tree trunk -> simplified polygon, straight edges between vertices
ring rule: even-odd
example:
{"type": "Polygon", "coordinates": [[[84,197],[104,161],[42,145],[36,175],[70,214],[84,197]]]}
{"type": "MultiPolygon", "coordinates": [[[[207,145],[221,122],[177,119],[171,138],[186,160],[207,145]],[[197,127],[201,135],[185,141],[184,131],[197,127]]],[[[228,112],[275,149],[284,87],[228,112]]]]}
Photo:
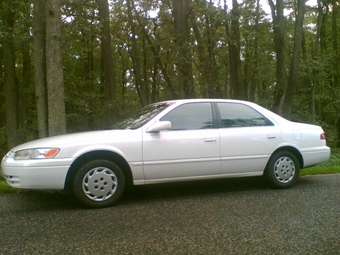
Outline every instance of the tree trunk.
{"type": "MultiPolygon", "coordinates": [[[[338,1],[334,0],[332,2],[332,41],[333,51],[335,55],[333,63],[334,70],[333,73],[333,84],[334,90],[339,96],[340,83],[339,85],[340,69],[339,65],[340,61],[340,56],[338,46],[338,35],[337,30],[338,30],[337,26],[338,10],[339,6],[337,4],[338,1]]],[[[335,109],[337,113],[337,119],[335,120],[336,132],[335,144],[338,148],[340,145],[340,107],[338,103],[335,107],[337,109],[335,109]]]]}
{"type": "Polygon", "coordinates": [[[66,124],[65,110],[64,89],[63,75],[62,54],[62,35],[61,18],[60,7],[61,3],[60,0],[47,0],[46,3],[46,72],[47,84],[48,106],[48,130],[49,136],[52,136],[66,133],[66,124]]]}
{"type": "Polygon", "coordinates": [[[287,76],[285,68],[285,32],[284,25],[285,21],[284,12],[284,7],[283,0],[277,0],[275,6],[272,0],[267,0],[271,8],[273,22],[274,38],[274,43],[277,61],[276,72],[276,77],[277,81],[274,93],[273,111],[274,111],[280,115],[284,114],[283,113],[283,105],[285,97],[286,91],[286,84],[287,76]]]}
{"type": "Polygon", "coordinates": [[[195,98],[195,93],[193,83],[192,66],[191,55],[192,55],[189,42],[189,4],[190,0],[183,0],[181,1],[177,0],[173,0],[173,9],[174,25],[175,35],[177,47],[177,57],[178,79],[179,85],[180,97],[185,98],[195,98]]]}
{"type": "Polygon", "coordinates": [[[260,4],[259,0],[256,0],[256,14],[255,21],[254,50],[254,59],[253,63],[254,63],[253,71],[251,75],[250,87],[249,100],[251,101],[255,101],[255,93],[256,89],[258,86],[258,80],[259,74],[258,76],[259,68],[259,42],[259,30],[260,10],[260,4]]]}
{"type": "Polygon", "coordinates": [[[339,89],[340,85],[339,83],[340,71],[340,57],[338,45],[338,31],[337,20],[339,13],[338,14],[339,5],[337,5],[338,0],[333,0],[332,3],[332,40],[333,52],[335,55],[333,63],[334,66],[333,77],[334,88],[339,89]]]}
{"type": "Polygon", "coordinates": [[[291,114],[293,99],[296,89],[298,85],[299,67],[301,55],[302,46],[303,24],[304,17],[305,13],[305,0],[297,0],[297,12],[295,16],[295,21],[294,42],[294,46],[292,58],[291,63],[290,72],[288,80],[287,89],[286,95],[284,100],[283,115],[285,118],[289,119],[291,118],[291,114]]]}
{"type": "MultiPolygon", "coordinates": [[[[5,91],[4,71],[3,60],[4,62],[3,53],[3,45],[0,44],[0,91],[5,91]]],[[[1,110],[0,111],[0,125],[5,126],[5,121],[6,119],[5,112],[4,112],[1,110]]],[[[4,93],[0,93],[0,102],[5,102],[5,97],[4,93]]],[[[0,11],[2,7],[0,3],[0,11]]],[[[1,106],[0,108],[1,109],[1,106]]]]}
{"type": "Polygon", "coordinates": [[[25,142],[27,139],[28,131],[27,133],[29,120],[28,116],[29,108],[28,102],[31,95],[30,91],[31,71],[31,57],[29,52],[30,46],[30,42],[29,40],[25,40],[23,45],[22,46],[22,56],[23,60],[22,73],[22,80],[19,92],[19,109],[18,107],[19,113],[18,111],[19,119],[19,137],[21,142],[25,142]]]}
{"type": "Polygon", "coordinates": [[[15,9],[11,0],[3,1],[3,21],[6,31],[3,40],[4,65],[5,79],[5,92],[6,114],[6,128],[7,142],[9,147],[11,148],[19,144],[20,142],[18,135],[18,83],[15,68],[15,61],[14,38],[13,30],[14,26],[14,14],[13,10],[15,9]]]}
{"type": "MultiPolygon", "coordinates": [[[[196,38],[197,46],[198,58],[199,62],[197,65],[199,71],[202,75],[203,80],[201,84],[202,88],[203,88],[201,92],[204,95],[211,98],[221,97],[221,91],[217,83],[218,70],[217,69],[215,49],[216,45],[216,41],[212,37],[214,32],[217,28],[214,23],[212,15],[206,15],[204,20],[205,22],[205,28],[203,31],[199,30],[197,19],[195,12],[191,17],[192,28],[196,38]]],[[[200,3],[200,0],[195,0],[197,7],[200,3]]]]}
{"type": "Polygon", "coordinates": [[[108,0],[96,0],[99,8],[99,14],[101,25],[101,66],[102,78],[103,78],[102,82],[104,86],[104,100],[107,105],[106,117],[107,125],[112,125],[115,121],[115,113],[112,105],[115,99],[115,90],[114,73],[112,53],[111,43],[110,22],[108,4],[108,0]]]}
{"type": "Polygon", "coordinates": [[[319,0],[318,1],[318,14],[320,17],[320,29],[319,34],[320,32],[319,39],[320,49],[320,53],[327,53],[327,40],[328,42],[327,33],[327,20],[329,16],[329,4],[327,1],[319,0]]]}
{"type": "Polygon", "coordinates": [[[142,71],[142,62],[140,58],[140,53],[138,49],[138,45],[137,40],[138,36],[136,34],[136,25],[133,19],[131,1],[127,0],[128,14],[129,24],[131,28],[131,39],[132,43],[130,55],[132,60],[134,76],[135,76],[135,82],[138,95],[140,99],[140,102],[142,106],[148,104],[148,99],[147,90],[145,85],[145,81],[144,79],[143,81],[141,69],[142,71]]]}
{"type": "Polygon", "coordinates": [[[229,61],[229,67],[230,83],[232,90],[232,97],[236,99],[245,99],[245,92],[243,86],[241,69],[240,50],[240,26],[239,22],[240,16],[239,4],[238,4],[237,0],[233,0],[233,7],[231,12],[231,16],[230,31],[227,27],[227,39],[228,43],[229,61]]]}
{"type": "Polygon", "coordinates": [[[48,112],[47,101],[46,78],[46,10],[46,5],[45,1],[38,0],[34,0],[33,15],[33,54],[34,58],[33,62],[34,66],[34,82],[35,88],[36,106],[37,114],[38,132],[39,138],[48,137],[48,112]]]}
{"type": "MultiPolygon", "coordinates": [[[[322,0],[317,0],[318,4],[317,31],[314,46],[313,56],[313,60],[315,63],[319,63],[321,55],[327,52],[326,48],[327,44],[326,45],[327,40],[326,35],[326,23],[329,11],[328,5],[322,0]]],[[[317,92],[322,90],[324,82],[323,79],[320,79],[320,75],[321,73],[318,66],[314,66],[313,75],[314,77],[312,89],[312,99],[311,110],[312,118],[315,119],[315,116],[322,114],[318,103],[316,97],[317,92]]]]}
{"type": "Polygon", "coordinates": [[[138,15],[138,14],[135,8],[134,10],[136,18],[136,19],[142,32],[144,37],[148,43],[152,52],[154,60],[157,64],[159,67],[161,71],[168,88],[168,91],[172,92],[171,93],[171,98],[174,99],[179,98],[178,94],[176,91],[164,64],[163,63],[159,55],[159,47],[156,47],[152,41],[150,34],[150,33],[145,27],[138,15]]]}

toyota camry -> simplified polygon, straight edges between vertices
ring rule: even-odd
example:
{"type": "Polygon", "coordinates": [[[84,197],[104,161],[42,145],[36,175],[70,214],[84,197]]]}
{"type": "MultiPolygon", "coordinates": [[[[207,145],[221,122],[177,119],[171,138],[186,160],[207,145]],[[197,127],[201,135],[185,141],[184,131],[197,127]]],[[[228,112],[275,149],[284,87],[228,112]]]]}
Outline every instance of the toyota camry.
{"type": "Polygon", "coordinates": [[[35,140],[18,146],[10,150],[3,158],[1,164],[2,173],[10,186],[21,189],[54,190],[71,191],[80,202],[91,207],[104,207],[113,205],[121,196],[128,185],[134,185],[234,177],[264,176],[270,185],[277,188],[288,188],[295,184],[298,179],[300,169],[327,161],[330,155],[330,148],[326,146],[325,134],[320,126],[291,122],[256,104],[247,101],[214,99],[191,99],[189,100],[177,100],[154,103],[141,109],[133,116],[119,123],[109,130],[69,134],[35,140]]]}

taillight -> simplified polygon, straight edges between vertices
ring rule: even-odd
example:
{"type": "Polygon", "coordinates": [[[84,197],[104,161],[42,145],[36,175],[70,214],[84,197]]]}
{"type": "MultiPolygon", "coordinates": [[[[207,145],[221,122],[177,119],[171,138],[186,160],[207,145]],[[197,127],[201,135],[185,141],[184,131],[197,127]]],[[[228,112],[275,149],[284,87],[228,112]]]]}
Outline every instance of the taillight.
{"type": "Polygon", "coordinates": [[[326,138],[326,134],[325,133],[321,133],[320,135],[320,139],[323,140],[327,139],[326,138]]]}

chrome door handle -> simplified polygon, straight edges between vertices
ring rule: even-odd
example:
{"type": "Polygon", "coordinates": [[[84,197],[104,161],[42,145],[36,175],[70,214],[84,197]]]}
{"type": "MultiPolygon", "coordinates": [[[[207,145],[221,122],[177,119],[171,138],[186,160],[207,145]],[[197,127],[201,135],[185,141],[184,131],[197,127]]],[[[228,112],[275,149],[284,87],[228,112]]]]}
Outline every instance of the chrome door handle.
{"type": "Polygon", "coordinates": [[[209,139],[205,139],[205,143],[216,143],[217,141],[217,139],[213,138],[209,139]]]}
{"type": "Polygon", "coordinates": [[[278,137],[274,135],[268,135],[267,138],[270,139],[276,139],[278,137]]]}

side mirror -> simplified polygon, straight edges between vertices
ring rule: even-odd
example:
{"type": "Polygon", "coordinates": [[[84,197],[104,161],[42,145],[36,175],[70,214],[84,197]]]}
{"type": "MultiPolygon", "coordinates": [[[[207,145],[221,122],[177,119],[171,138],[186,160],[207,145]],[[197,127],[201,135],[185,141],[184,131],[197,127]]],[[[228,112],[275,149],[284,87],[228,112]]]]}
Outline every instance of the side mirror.
{"type": "Polygon", "coordinates": [[[171,122],[169,121],[160,121],[154,124],[150,127],[148,128],[146,132],[149,133],[157,132],[165,130],[170,130],[171,128],[171,122]]]}

